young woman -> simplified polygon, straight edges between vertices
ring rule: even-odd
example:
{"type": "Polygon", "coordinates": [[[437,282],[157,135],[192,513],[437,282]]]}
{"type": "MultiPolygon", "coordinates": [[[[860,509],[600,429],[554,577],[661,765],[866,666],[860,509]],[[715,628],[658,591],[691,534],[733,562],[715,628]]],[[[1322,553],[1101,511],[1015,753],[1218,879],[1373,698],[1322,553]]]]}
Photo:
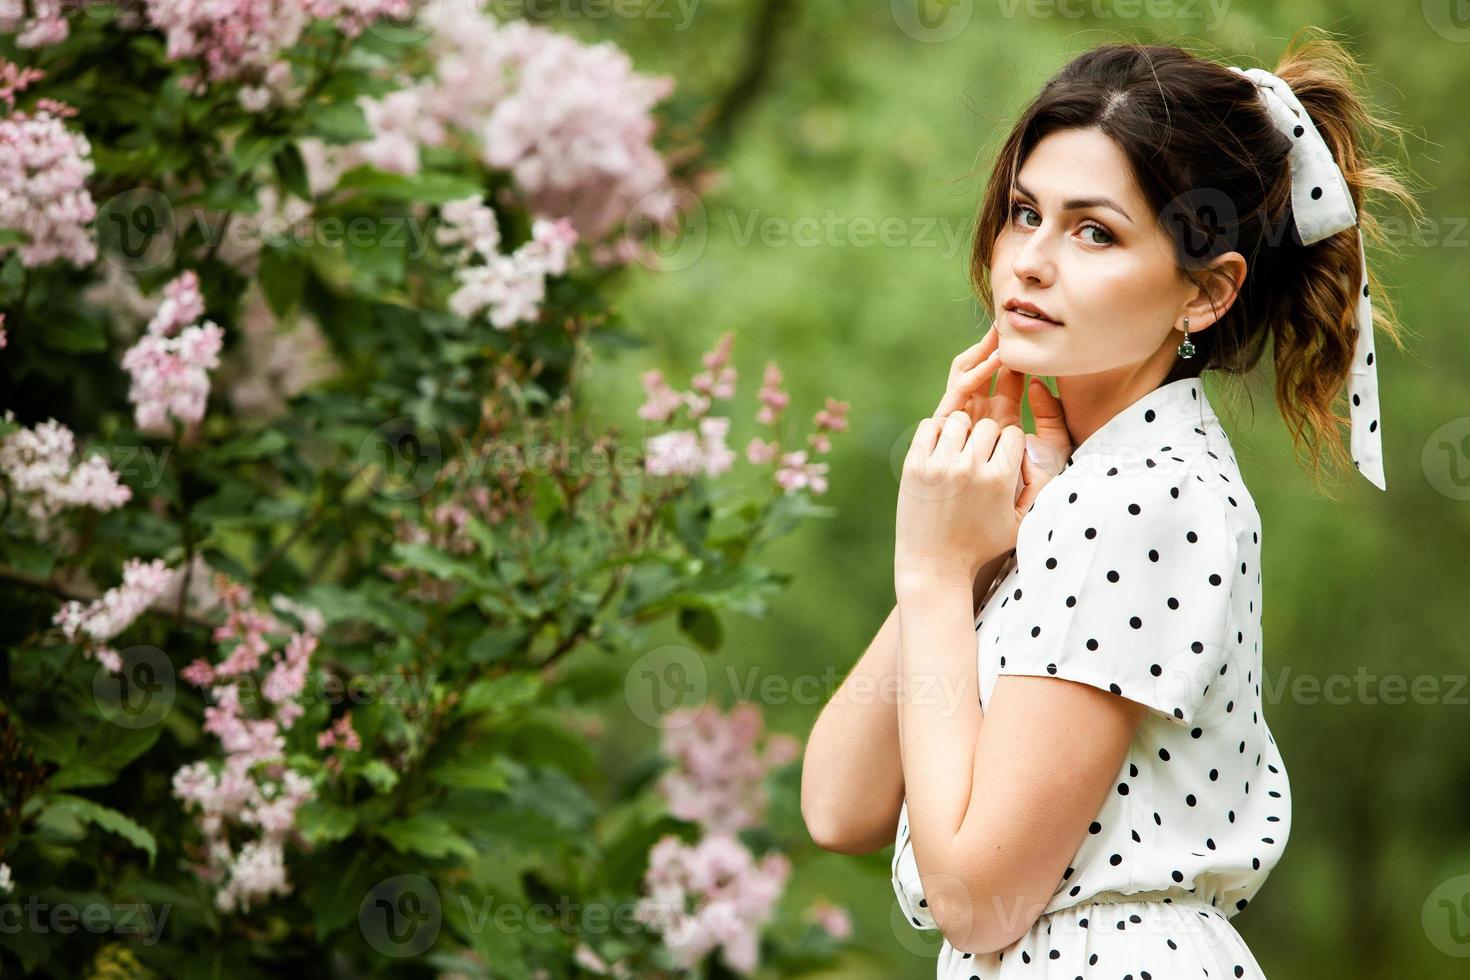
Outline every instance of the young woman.
{"type": "MultiPolygon", "coordinates": [[[[1415,205],[1392,173],[1368,164],[1357,130],[1379,125],[1355,89],[1353,59],[1329,38],[1293,44],[1274,73],[1228,68],[1174,47],[1109,44],[1073,59],[1042,90],[1004,143],[977,219],[971,277],[995,324],[981,341],[955,358],[940,406],[919,424],[903,468],[896,519],[895,609],[814,725],[805,753],[801,807],[812,837],[827,850],[863,854],[895,841],[893,887],[911,925],[942,932],[939,978],[1262,978],[1262,970],[1229,920],[1248,905],[1284,852],[1291,816],[1288,775],[1262,710],[1262,528],[1227,435],[1204,390],[1202,372],[1244,376],[1271,346],[1277,402],[1297,442],[1305,431],[1382,488],[1369,280],[1359,232],[1377,238],[1377,225],[1356,209],[1370,187],[1415,205]],[[1352,457],[1343,452],[1332,402],[1346,386],[1352,403],[1352,457]],[[1056,396],[1035,376],[1027,387],[1036,433],[1021,430],[1023,375],[1056,377],[1056,396]]],[[[1398,344],[1393,317],[1382,302],[1377,324],[1398,344]]]]}

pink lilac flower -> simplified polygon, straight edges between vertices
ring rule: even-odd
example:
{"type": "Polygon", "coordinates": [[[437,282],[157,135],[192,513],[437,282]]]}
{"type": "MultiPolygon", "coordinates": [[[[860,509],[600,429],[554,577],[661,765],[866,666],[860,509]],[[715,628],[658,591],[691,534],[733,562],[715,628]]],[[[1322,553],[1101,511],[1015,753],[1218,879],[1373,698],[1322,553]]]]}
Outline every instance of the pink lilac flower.
{"type": "Polygon", "coordinates": [[[161,558],[145,563],[135,557],[124,564],[122,584],[106,591],[100,598],[89,603],[73,600],[64,603],[52,619],[68,641],[81,640],[86,646],[87,652],[115,672],[123,667],[119,654],[107,643],[131,625],[163,592],[171,584],[173,573],[161,558]]]}
{"type": "Polygon", "coordinates": [[[289,399],[339,373],[340,368],[316,318],[306,311],[298,310],[284,318],[277,317],[258,284],[252,284],[241,299],[236,327],[237,345],[230,360],[215,377],[215,384],[227,393],[231,406],[237,414],[259,421],[268,421],[286,413],[289,399]]]}
{"type": "Polygon", "coordinates": [[[714,477],[728,471],[734,462],[735,454],[725,443],[731,419],[723,417],[707,417],[699,421],[701,444],[702,467],[706,476],[714,477]]]}
{"type": "Polygon", "coordinates": [[[783,375],[778,366],[772,361],[766,365],[762,386],[758,395],[762,405],[757,417],[761,423],[774,426],[781,412],[789,405],[789,395],[780,388],[783,375]]]}
{"type": "Polygon", "coordinates": [[[589,946],[579,940],[573,952],[573,958],[578,965],[596,974],[613,976],[617,980],[631,980],[633,974],[624,959],[620,959],[610,964],[600,956],[589,946]]]}
{"type": "Polygon", "coordinates": [[[312,780],[286,763],[284,734],[304,710],[300,702],[310,661],[319,641],[313,633],[293,632],[259,684],[266,713],[263,717],[248,717],[241,696],[241,684],[251,682],[273,643],[266,634],[284,632],[284,625],[274,617],[255,608],[248,587],[217,574],[214,589],[227,612],[226,621],[213,632],[216,643],[229,646],[225,659],[215,665],[200,657],[179,673],[188,682],[207,689],[204,730],[218,738],[225,755],[218,771],[205,760],[182,766],[173,777],[173,794],[196,815],[204,840],[204,860],[194,866],[202,878],[217,885],[215,903],[223,912],[247,911],[257,902],[292,890],[285,866],[285,845],[293,836],[297,809],[316,794],[312,780]]]}
{"type": "Polygon", "coordinates": [[[824,463],[808,463],[806,449],[784,454],[781,458],[782,464],[776,475],[777,484],[789,495],[803,488],[810,488],[815,495],[825,493],[828,485],[825,475],[830,464],[824,463]]]}
{"type": "MultiPolygon", "coordinates": [[[[16,247],[22,263],[29,268],[61,259],[79,267],[89,265],[96,259],[96,243],[88,227],[96,214],[96,206],[84,184],[95,168],[90,158],[91,146],[84,134],[67,129],[62,120],[76,111],[58,102],[42,99],[33,113],[12,111],[0,121],[0,227],[21,230],[29,239],[23,244],[0,247],[0,255],[16,247]]],[[[41,75],[15,71],[12,65],[0,70],[0,92],[13,105],[14,93],[41,75]]]]}
{"type": "Polygon", "coordinates": [[[27,49],[58,44],[69,36],[69,27],[63,15],[63,6],[61,0],[30,0],[28,14],[26,0],[5,0],[0,5],[0,33],[17,35],[15,42],[18,48],[27,49]]]}
{"type": "Polygon", "coordinates": [[[662,735],[661,753],[674,764],[661,778],[659,786],[673,816],[701,824],[705,829],[732,832],[758,824],[764,817],[767,800],[763,782],[768,772],[797,758],[800,744],[788,734],[771,734],[762,749],[756,750],[764,727],[760,710],[753,704],[743,702],[724,715],[712,705],[680,709],[668,715],[662,735]]]}
{"type": "MultiPolygon", "coordinates": [[[[45,77],[45,72],[39,68],[29,67],[24,68],[0,59],[0,99],[6,103],[7,110],[13,110],[17,93],[26,89],[33,83],[45,77]]],[[[14,29],[4,26],[23,14],[23,8],[0,6],[0,31],[7,32],[14,29]]],[[[13,4],[15,0],[7,0],[13,4]]]]}
{"type": "Polygon", "coordinates": [[[224,331],[212,321],[187,326],[183,325],[203,313],[204,306],[194,271],[185,271],[165,287],[165,297],[144,334],[124,355],[120,365],[130,374],[129,400],[134,404],[136,425],[143,432],[165,435],[169,430],[171,418],[189,426],[204,416],[210,389],[208,372],[218,366],[224,331]]]}
{"type": "Polygon", "coordinates": [[[601,239],[622,224],[646,213],[662,223],[674,202],[666,164],[651,142],[658,126],[650,110],[673,90],[672,77],[646,77],[635,72],[627,55],[609,41],[592,45],[521,20],[498,23],[486,12],[485,0],[437,0],[420,11],[420,22],[433,28],[427,48],[435,61],[438,95],[428,103],[445,121],[478,140],[485,164],[511,173],[528,211],[568,217],[583,241],[601,239]]]}
{"type": "Polygon", "coordinates": [[[733,397],[737,373],[735,368],[728,366],[734,335],[733,331],[727,331],[721,337],[712,351],[702,357],[706,370],[694,376],[690,386],[696,391],[713,398],[728,399],[733,397]]]}
{"type": "Polygon", "coordinates": [[[817,430],[808,436],[808,440],[816,453],[829,453],[831,446],[828,432],[844,431],[849,427],[845,414],[849,407],[849,403],[828,397],[825,408],[816,413],[813,420],[817,430]]]}
{"type": "Polygon", "coordinates": [[[646,393],[646,400],[637,413],[639,417],[651,421],[666,422],[683,402],[682,396],[667,384],[661,371],[654,369],[643,373],[641,380],[646,393]]]}
{"type": "Polygon", "coordinates": [[[356,37],[365,27],[382,18],[405,19],[411,10],[408,0],[213,0],[207,4],[191,0],[145,0],[149,24],[166,35],[166,56],[172,60],[197,59],[203,65],[203,83],[238,81],[247,83],[241,91],[241,101],[249,110],[260,111],[289,86],[290,69],[282,54],[296,42],[312,19],[334,20],[336,28],[348,37],[356,37]]]}
{"type": "Polygon", "coordinates": [[[171,337],[201,317],[206,310],[197,274],[194,270],[186,270],[164,286],[164,297],[147,326],[147,332],[171,337]]]}
{"type": "Polygon", "coordinates": [[[803,917],[815,924],[834,939],[840,940],[848,938],[852,933],[852,923],[850,914],[847,909],[823,899],[813,902],[805,911],[803,917]]]}
{"type": "MultiPolygon", "coordinates": [[[[94,454],[75,461],[75,435],[64,425],[52,418],[29,429],[23,428],[9,434],[0,443],[0,472],[8,483],[7,493],[14,494],[43,537],[49,536],[49,523],[64,509],[87,506],[100,511],[112,510],[129,501],[133,493],[99,455],[94,454]]],[[[13,413],[7,410],[5,420],[13,422],[13,413]]]]}
{"type": "Polygon", "coordinates": [[[702,464],[702,451],[698,436],[694,432],[677,430],[654,435],[646,440],[645,449],[646,453],[645,468],[648,473],[655,475],[691,475],[698,472],[702,464]]]}
{"type": "Polygon", "coordinates": [[[319,733],[317,739],[318,748],[331,748],[340,747],[348,751],[358,751],[361,747],[360,739],[352,725],[351,718],[350,711],[332,722],[328,729],[319,733]]]}
{"type": "Polygon", "coordinates": [[[717,949],[726,965],[737,972],[751,974],[758,966],[760,928],[769,921],[791,871],[790,859],[775,851],[757,861],[733,833],[715,832],[691,846],[668,834],[653,847],[644,881],[644,893],[635,906],[635,917],[657,931],[677,964],[687,969],[717,949]]]}
{"type": "Polygon", "coordinates": [[[500,238],[493,211],[477,196],[448,204],[442,212],[446,223],[435,234],[442,245],[458,247],[457,289],[449,298],[450,309],[468,319],[488,310],[491,325],[505,331],[518,322],[534,322],[539,316],[547,278],[565,273],[577,234],[568,219],[534,219],[531,239],[507,256],[499,251],[500,238]],[[479,258],[480,264],[469,264],[479,258]]]}

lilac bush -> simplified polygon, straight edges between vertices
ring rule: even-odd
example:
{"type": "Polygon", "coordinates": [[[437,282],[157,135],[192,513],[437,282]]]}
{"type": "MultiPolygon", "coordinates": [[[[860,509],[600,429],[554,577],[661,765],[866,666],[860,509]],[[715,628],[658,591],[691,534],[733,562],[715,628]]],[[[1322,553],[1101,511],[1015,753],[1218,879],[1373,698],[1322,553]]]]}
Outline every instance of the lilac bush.
{"type": "Polygon", "coordinates": [[[648,343],[604,299],[609,282],[657,259],[644,237],[712,177],[712,165],[663,125],[673,80],[640,74],[617,46],[586,43],[455,0],[235,0],[70,6],[37,0],[0,11],[0,716],[0,910],[63,909],[101,924],[85,932],[59,930],[45,914],[0,938],[0,967],[40,976],[116,975],[703,976],[811,966],[835,955],[850,923],[831,902],[781,911],[802,839],[771,812],[793,804],[794,740],[761,734],[756,706],[687,715],[629,771],[611,774],[598,760],[608,732],[642,725],[626,671],[668,621],[694,657],[720,648],[728,615],[762,615],[788,577],[757,562],[761,546],[824,509],[831,435],[847,428],[845,401],[797,417],[774,362],[744,410],[729,330],[679,391],[650,369],[632,432],[595,418],[576,397],[589,360],[648,343]],[[545,930],[525,923],[550,906],[573,909],[545,930]],[[611,932],[592,928],[605,909],[624,912],[611,932]]]}

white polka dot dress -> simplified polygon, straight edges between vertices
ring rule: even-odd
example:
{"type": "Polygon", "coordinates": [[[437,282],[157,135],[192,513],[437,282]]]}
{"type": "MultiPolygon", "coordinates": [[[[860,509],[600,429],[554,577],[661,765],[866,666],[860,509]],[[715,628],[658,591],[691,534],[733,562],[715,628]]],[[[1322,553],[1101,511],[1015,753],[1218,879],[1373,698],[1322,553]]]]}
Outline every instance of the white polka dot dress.
{"type": "MultiPolygon", "coordinates": [[[[974,955],[941,943],[937,977],[969,980],[1257,978],[1265,976],[1229,919],[1246,907],[1284,851],[1290,828],[1290,792],[1285,768],[1262,711],[1260,519],[1227,439],[1198,379],[1190,377],[1156,388],[1112,418],[1075,449],[1065,470],[1043,488],[1021,524],[1016,549],[1000,571],[976,618],[980,702],[985,709],[1000,674],[1055,676],[1109,690],[1149,707],[1107,799],[1037,922],[1006,950],[974,955]]],[[[901,811],[892,869],[895,892],[905,917],[914,928],[934,929],[910,846],[906,801],[901,811]]]]}

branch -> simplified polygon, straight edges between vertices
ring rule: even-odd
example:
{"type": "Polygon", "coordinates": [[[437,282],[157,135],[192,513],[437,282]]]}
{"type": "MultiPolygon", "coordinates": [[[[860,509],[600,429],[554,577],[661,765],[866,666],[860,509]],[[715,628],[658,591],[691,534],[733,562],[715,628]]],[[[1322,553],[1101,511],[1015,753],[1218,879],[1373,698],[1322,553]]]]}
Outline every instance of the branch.
{"type": "MultiPolygon", "coordinates": [[[[100,598],[100,593],[78,586],[72,586],[44,577],[0,564],[0,580],[7,581],[35,591],[51,595],[64,600],[75,600],[90,603],[100,598]]],[[[215,623],[197,613],[185,611],[182,619],[191,625],[213,630],[215,623]]],[[[169,611],[151,606],[144,611],[144,615],[153,615],[173,619],[169,611]]]]}
{"type": "Polygon", "coordinates": [[[746,48],[740,71],[713,110],[706,127],[706,142],[718,150],[728,143],[736,123],[753,105],[768,82],[776,41],[794,7],[790,0],[763,0],[753,29],[747,40],[746,48]]]}

